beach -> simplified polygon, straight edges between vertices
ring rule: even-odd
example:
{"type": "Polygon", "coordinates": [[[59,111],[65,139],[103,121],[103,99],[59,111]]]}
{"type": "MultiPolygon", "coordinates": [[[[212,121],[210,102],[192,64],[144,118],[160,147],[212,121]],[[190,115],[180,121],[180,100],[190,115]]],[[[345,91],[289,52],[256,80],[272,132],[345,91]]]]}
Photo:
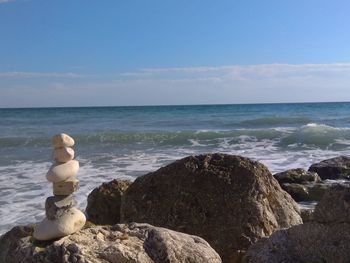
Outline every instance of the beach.
{"type": "Polygon", "coordinates": [[[46,186],[45,174],[51,164],[50,139],[52,135],[63,132],[72,135],[76,141],[76,158],[82,164],[79,171],[80,189],[76,195],[80,209],[85,210],[87,196],[96,187],[102,183],[116,178],[133,180],[139,176],[155,170],[185,156],[217,152],[244,156],[265,164],[273,174],[292,168],[301,168],[308,169],[310,165],[316,162],[341,155],[350,155],[350,103],[302,103],[297,104],[204,105],[198,106],[99,107],[61,108],[0,109],[0,233],[4,233],[14,225],[34,223],[44,218],[44,205],[42,200],[51,194],[51,189],[46,186]]]}

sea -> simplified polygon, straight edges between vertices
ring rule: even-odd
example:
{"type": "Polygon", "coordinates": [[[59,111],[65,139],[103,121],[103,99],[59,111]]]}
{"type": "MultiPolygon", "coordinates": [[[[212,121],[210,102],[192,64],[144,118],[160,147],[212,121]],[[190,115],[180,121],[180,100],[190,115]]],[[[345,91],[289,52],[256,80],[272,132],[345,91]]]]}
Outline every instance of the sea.
{"type": "Polygon", "coordinates": [[[350,155],[350,103],[340,102],[338,103],[262,104],[230,105],[165,106],[110,107],[42,108],[0,109],[0,234],[19,224],[35,223],[43,219],[45,199],[52,194],[52,185],[46,181],[45,175],[52,163],[51,136],[60,133],[66,133],[72,136],[76,142],[74,149],[81,166],[78,175],[80,182],[80,188],[76,194],[78,205],[81,210],[85,209],[87,196],[93,189],[103,183],[116,178],[133,179],[145,174],[186,156],[217,152],[244,156],[265,164],[273,174],[292,168],[308,168],[311,164],[325,159],[342,155],[350,155]]]}

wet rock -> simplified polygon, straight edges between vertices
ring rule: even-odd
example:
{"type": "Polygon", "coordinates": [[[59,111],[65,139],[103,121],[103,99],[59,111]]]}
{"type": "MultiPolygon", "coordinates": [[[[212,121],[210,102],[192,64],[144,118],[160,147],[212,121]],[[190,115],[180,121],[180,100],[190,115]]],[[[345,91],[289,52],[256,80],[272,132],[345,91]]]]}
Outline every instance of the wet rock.
{"type": "Polygon", "coordinates": [[[25,262],[46,263],[50,262],[55,263],[71,263],[75,262],[110,263],[130,262],[139,263],[161,263],[165,262],[174,263],[180,262],[187,263],[220,263],[221,260],[218,254],[210,247],[208,243],[199,237],[177,232],[162,228],[154,227],[147,224],[116,225],[111,227],[104,227],[98,226],[91,228],[87,228],[71,235],[54,242],[37,244],[30,241],[30,230],[26,234],[15,229],[7,233],[0,241],[0,246],[5,249],[0,251],[0,262],[13,263],[25,262]]]}
{"type": "Polygon", "coordinates": [[[321,180],[317,173],[313,172],[307,171],[301,168],[296,168],[298,169],[292,169],[279,173],[274,174],[274,176],[280,184],[290,183],[301,184],[312,182],[320,182],[321,180]]]}
{"type": "Polygon", "coordinates": [[[88,197],[88,201],[86,209],[86,213],[89,221],[94,223],[103,225],[108,224],[113,224],[120,223],[120,214],[122,198],[124,193],[129,186],[133,182],[125,180],[114,180],[107,183],[103,183],[102,185],[95,189],[90,193],[88,197]]]}
{"type": "Polygon", "coordinates": [[[320,201],[322,197],[328,188],[329,189],[332,185],[330,184],[324,183],[320,183],[298,184],[292,184],[286,183],[281,185],[282,189],[289,193],[295,201],[299,202],[306,201],[320,201]]]}
{"type": "Polygon", "coordinates": [[[298,206],[290,196],[280,188],[278,183],[264,165],[246,158],[222,154],[209,154],[197,156],[191,156],[175,162],[154,172],[137,178],[125,192],[122,208],[122,222],[144,222],[191,234],[197,235],[205,239],[220,255],[224,262],[239,262],[241,256],[248,247],[262,237],[271,235],[275,230],[302,223],[298,206]]]}
{"type": "Polygon", "coordinates": [[[295,226],[288,229],[277,231],[268,238],[263,238],[249,248],[245,257],[244,262],[251,263],[275,263],[310,262],[321,263],[325,262],[340,263],[348,263],[350,258],[350,211],[349,206],[350,198],[350,187],[338,185],[330,188],[323,197],[317,206],[313,215],[313,221],[307,222],[301,225],[295,226]]]}
{"type": "Polygon", "coordinates": [[[311,200],[309,194],[309,192],[307,186],[300,184],[290,183],[292,184],[287,183],[282,185],[281,186],[283,190],[284,190],[291,195],[294,200],[298,202],[303,201],[307,201],[311,200]]]}
{"type": "Polygon", "coordinates": [[[322,180],[331,179],[345,179],[349,180],[350,178],[350,157],[344,156],[339,156],[341,157],[337,157],[321,161],[321,162],[314,164],[310,165],[309,171],[314,172],[315,172],[320,176],[322,180]]]}

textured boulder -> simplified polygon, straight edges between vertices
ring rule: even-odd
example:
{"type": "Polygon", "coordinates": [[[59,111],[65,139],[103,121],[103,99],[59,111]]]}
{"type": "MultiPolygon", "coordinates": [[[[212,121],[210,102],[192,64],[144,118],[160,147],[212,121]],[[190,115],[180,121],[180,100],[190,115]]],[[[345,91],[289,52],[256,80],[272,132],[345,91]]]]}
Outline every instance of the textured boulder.
{"type": "Polygon", "coordinates": [[[349,186],[341,185],[334,185],[330,190],[326,192],[320,203],[316,207],[314,213],[314,218],[317,222],[324,223],[350,223],[350,190],[349,186]]]}
{"type": "Polygon", "coordinates": [[[321,180],[317,173],[313,172],[307,171],[301,168],[296,168],[298,169],[292,169],[279,173],[274,174],[274,176],[280,184],[289,183],[301,184],[305,183],[314,182],[320,182],[321,180]]]}
{"type": "Polygon", "coordinates": [[[154,172],[137,178],[125,193],[122,211],[122,222],[143,222],[203,237],[219,253],[224,262],[239,262],[241,256],[248,247],[262,237],[271,235],[275,230],[302,223],[297,204],[288,194],[281,189],[278,183],[264,165],[239,156],[220,154],[209,154],[197,156],[191,156],[175,162],[154,172]]]}
{"type": "Polygon", "coordinates": [[[88,202],[86,212],[88,220],[96,224],[113,224],[120,223],[120,211],[121,207],[122,197],[126,189],[130,186],[131,182],[124,180],[114,180],[107,183],[103,183],[100,187],[96,188],[89,194],[88,198],[88,202]]]}
{"type": "Polygon", "coordinates": [[[310,172],[315,172],[320,176],[322,180],[329,179],[350,179],[350,157],[344,156],[339,156],[341,157],[337,157],[321,161],[321,162],[314,164],[311,165],[309,169],[310,172]]]}
{"type": "Polygon", "coordinates": [[[343,263],[348,263],[350,259],[350,190],[349,187],[339,185],[329,189],[323,197],[321,201],[316,207],[313,217],[313,221],[309,222],[283,230],[277,231],[268,238],[263,238],[249,248],[245,257],[244,262],[255,263],[274,263],[285,262],[283,263],[305,262],[324,263],[322,262],[343,263]]]}
{"type": "Polygon", "coordinates": [[[33,244],[30,235],[32,228],[14,228],[0,239],[0,262],[13,263],[18,263],[22,262],[35,263],[116,263],[128,262],[139,263],[161,263],[165,262],[174,263],[182,262],[183,263],[220,263],[221,260],[218,254],[211,248],[207,242],[198,237],[172,231],[167,229],[154,227],[147,224],[138,224],[134,223],[129,225],[99,226],[85,229],[54,242],[49,243],[33,244]]]}

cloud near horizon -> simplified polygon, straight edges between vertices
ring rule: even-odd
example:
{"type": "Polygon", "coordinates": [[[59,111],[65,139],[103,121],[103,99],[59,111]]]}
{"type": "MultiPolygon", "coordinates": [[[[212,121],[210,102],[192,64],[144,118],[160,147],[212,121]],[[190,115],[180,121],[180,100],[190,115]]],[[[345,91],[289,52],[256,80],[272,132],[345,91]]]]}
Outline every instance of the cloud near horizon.
{"type": "Polygon", "coordinates": [[[248,103],[281,102],[330,101],[346,101],[350,100],[349,88],[350,84],[350,63],[331,63],[327,64],[270,64],[221,66],[215,67],[147,68],[125,73],[100,75],[83,75],[74,73],[6,72],[0,72],[0,107],[65,106],[132,105],[196,104],[217,103],[248,103]]]}

